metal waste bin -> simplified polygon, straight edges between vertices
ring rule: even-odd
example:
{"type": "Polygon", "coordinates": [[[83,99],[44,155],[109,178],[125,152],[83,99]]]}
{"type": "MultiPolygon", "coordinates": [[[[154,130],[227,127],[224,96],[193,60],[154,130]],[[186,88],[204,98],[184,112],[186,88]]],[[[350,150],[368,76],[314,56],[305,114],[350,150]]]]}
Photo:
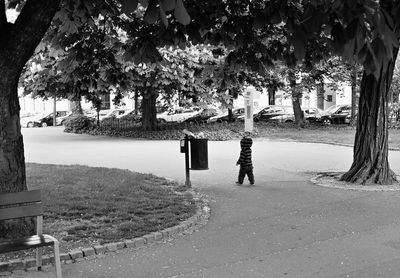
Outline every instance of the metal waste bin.
{"type": "Polygon", "coordinates": [[[208,139],[201,139],[191,138],[190,141],[190,146],[191,170],[208,170],[208,139]]]}

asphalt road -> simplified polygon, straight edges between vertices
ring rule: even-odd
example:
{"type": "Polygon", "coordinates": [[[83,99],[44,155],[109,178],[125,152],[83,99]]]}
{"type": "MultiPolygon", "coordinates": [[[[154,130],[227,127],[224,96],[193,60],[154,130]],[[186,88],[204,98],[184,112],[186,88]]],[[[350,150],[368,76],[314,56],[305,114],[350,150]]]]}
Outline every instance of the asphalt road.
{"type": "MultiPolygon", "coordinates": [[[[238,169],[235,165],[239,152],[239,141],[209,142],[209,171],[191,171],[192,184],[211,199],[211,217],[208,223],[198,231],[190,235],[183,235],[171,241],[90,260],[62,266],[65,277],[244,277],[399,277],[400,268],[400,192],[364,192],[318,187],[308,181],[318,171],[346,171],[350,166],[352,159],[352,148],[338,146],[261,140],[255,139],[253,149],[253,158],[255,167],[256,187],[234,186],[238,169]]],[[[24,129],[26,162],[62,164],[79,164],[120,168],[149,173],[184,181],[184,155],[179,154],[179,141],[149,141],[67,134],[58,128],[24,129]]],[[[15,273],[13,277],[53,277],[53,267],[41,272],[15,273]]],[[[391,152],[390,157],[391,168],[400,174],[400,152],[391,152]]]]}

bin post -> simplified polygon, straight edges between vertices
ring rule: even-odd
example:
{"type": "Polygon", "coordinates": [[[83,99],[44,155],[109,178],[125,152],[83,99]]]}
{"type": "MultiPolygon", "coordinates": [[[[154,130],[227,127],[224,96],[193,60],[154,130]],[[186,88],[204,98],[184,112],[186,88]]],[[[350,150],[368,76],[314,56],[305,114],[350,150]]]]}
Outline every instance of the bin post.
{"type": "Polygon", "coordinates": [[[187,187],[191,187],[190,175],[189,160],[189,136],[187,135],[186,134],[184,139],[185,147],[185,165],[186,179],[185,184],[187,187]]]}

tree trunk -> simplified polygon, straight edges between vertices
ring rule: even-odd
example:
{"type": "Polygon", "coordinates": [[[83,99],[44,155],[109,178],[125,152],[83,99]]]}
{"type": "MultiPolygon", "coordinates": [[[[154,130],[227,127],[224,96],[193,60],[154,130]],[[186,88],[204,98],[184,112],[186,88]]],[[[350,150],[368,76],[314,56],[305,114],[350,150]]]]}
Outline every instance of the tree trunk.
{"type": "MultiPolygon", "coordinates": [[[[0,134],[0,192],[15,192],[22,191],[27,189],[26,181],[23,139],[21,134],[21,130],[19,113],[20,109],[17,90],[18,86],[18,80],[24,66],[43,37],[50,24],[53,17],[59,6],[59,0],[45,0],[43,1],[27,1],[16,21],[15,24],[0,24],[0,134]]],[[[0,23],[2,18],[3,14],[0,14],[0,23]]]]}
{"type": "Polygon", "coordinates": [[[57,113],[57,101],[56,97],[54,97],[53,102],[53,126],[56,126],[57,124],[56,117],[57,119],[56,111],[57,113]]]}
{"type": "Polygon", "coordinates": [[[69,98],[69,105],[73,116],[74,115],[83,115],[83,110],[81,104],[81,100],[72,99],[71,101],[69,98]]]}
{"type": "Polygon", "coordinates": [[[142,128],[145,130],[156,130],[157,126],[157,119],[156,104],[156,100],[158,96],[159,95],[155,92],[154,88],[150,87],[144,95],[142,99],[142,128]]]}
{"type": "Polygon", "coordinates": [[[297,86],[295,73],[291,70],[289,70],[289,82],[292,92],[291,91],[292,98],[292,102],[295,119],[298,128],[299,127],[304,127],[304,115],[302,110],[301,109],[300,101],[302,97],[302,94],[297,86]]]}
{"type": "Polygon", "coordinates": [[[27,188],[26,184],[23,139],[21,131],[19,112],[20,108],[17,91],[17,83],[16,78],[10,77],[4,74],[0,74],[1,77],[0,82],[0,107],[4,108],[0,110],[0,176],[0,192],[16,192],[28,189],[27,188]],[[13,80],[15,82],[9,82],[13,80]]]}
{"type": "MultiPolygon", "coordinates": [[[[36,1],[28,0],[23,7],[14,25],[7,22],[4,11],[0,12],[0,192],[19,192],[27,189],[23,139],[21,132],[20,119],[19,113],[20,109],[18,95],[18,80],[26,63],[43,37],[50,24],[53,17],[58,8],[60,0],[50,0],[36,1]]],[[[32,224],[25,221],[1,222],[0,229],[0,237],[9,237],[33,228],[32,224]]]]}
{"type": "Polygon", "coordinates": [[[316,87],[317,93],[317,108],[323,110],[325,109],[324,104],[325,95],[324,84],[322,81],[319,85],[318,83],[316,87]]]}
{"type": "Polygon", "coordinates": [[[229,103],[230,107],[228,109],[228,122],[232,122],[236,119],[234,119],[232,110],[234,109],[232,109],[233,105],[233,97],[231,96],[230,100],[229,98],[229,103]]]}
{"type": "Polygon", "coordinates": [[[394,59],[387,61],[386,66],[381,68],[378,80],[371,74],[367,75],[364,71],[361,83],[357,125],[353,156],[353,163],[349,171],[342,176],[341,180],[365,185],[372,184],[376,184],[389,185],[396,181],[395,173],[390,169],[388,159],[388,104],[389,90],[398,49],[396,49],[394,59]]]}
{"type": "Polygon", "coordinates": [[[269,88],[268,86],[268,104],[271,105],[275,105],[276,95],[276,88],[274,86],[270,86],[269,88]]]}
{"type": "Polygon", "coordinates": [[[351,118],[352,120],[355,118],[356,114],[356,110],[357,94],[357,67],[355,64],[352,69],[351,76],[351,118]]]}
{"type": "Polygon", "coordinates": [[[137,115],[138,115],[139,105],[139,95],[138,91],[135,91],[134,96],[134,114],[137,115]]]}

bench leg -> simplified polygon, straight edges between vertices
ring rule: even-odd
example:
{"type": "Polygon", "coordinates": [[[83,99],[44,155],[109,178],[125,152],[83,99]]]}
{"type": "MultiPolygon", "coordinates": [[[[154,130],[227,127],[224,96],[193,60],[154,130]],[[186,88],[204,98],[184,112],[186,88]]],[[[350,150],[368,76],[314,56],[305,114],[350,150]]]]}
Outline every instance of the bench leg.
{"type": "Polygon", "coordinates": [[[36,251],[36,262],[37,270],[40,271],[41,271],[42,267],[42,248],[37,248],[36,251]]]}
{"type": "Polygon", "coordinates": [[[54,243],[54,257],[56,272],[56,277],[58,278],[62,278],[61,265],[60,258],[59,243],[60,242],[56,241],[54,243]]]}

